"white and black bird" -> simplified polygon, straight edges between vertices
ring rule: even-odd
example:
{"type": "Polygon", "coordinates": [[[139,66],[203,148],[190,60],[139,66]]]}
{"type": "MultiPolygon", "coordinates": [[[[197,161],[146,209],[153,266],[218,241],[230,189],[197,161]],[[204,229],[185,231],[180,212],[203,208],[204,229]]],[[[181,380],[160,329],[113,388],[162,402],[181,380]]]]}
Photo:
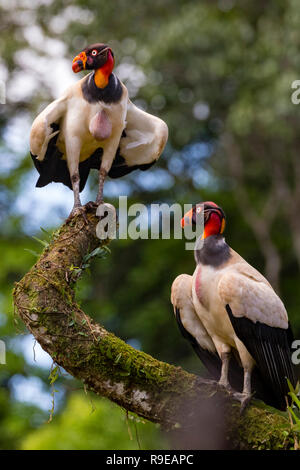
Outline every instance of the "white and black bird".
{"type": "Polygon", "coordinates": [[[93,71],[67,89],[62,97],[49,104],[34,120],[30,135],[30,151],[34,164],[40,175],[36,187],[42,187],[52,182],[61,182],[74,191],[74,202],[72,216],[82,209],[80,195],[86,183],[91,168],[99,170],[99,188],[96,200],[97,206],[103,202],[103,188],[105,177],[117,178],[127,174],[136,169],[146,170],[154,164],[162,153],[168,138],[168,127],[164,121],[138,108],[129,100],[127,88],[113,72],[114,64],[114,55],[109,45],[97,43],[86,48],[74,58],[72,68],[75,73],[85,69],[93,71]]]}
{"type": "Polygon", "coordinates": [[[196,268],[192,277],[184,273],[175,279],[172,286],[171,299],[178,324],[182,333],[191,343],[196,352],[213,377],[219,380],[219,384],[231,390],[231,385],[242,388],[242,393],[235,394],[244,407],[249,401],[253,393],[267,403],[280,409],[286,409],[286,399],[289,391],[287,378],[295,387],[296,383],[295,370],[291,358],[291,345],[293,337],[286,310],[283,303],[263,275],[250,265],[226,243],[223,234],[225,226],[225,215],[222,209],[213,202],[195,204],[182,220],[182,226],[195,225],[204,217],[204,230],[201,239],[201,244],[196,244],[195,254],[196,268]]]}

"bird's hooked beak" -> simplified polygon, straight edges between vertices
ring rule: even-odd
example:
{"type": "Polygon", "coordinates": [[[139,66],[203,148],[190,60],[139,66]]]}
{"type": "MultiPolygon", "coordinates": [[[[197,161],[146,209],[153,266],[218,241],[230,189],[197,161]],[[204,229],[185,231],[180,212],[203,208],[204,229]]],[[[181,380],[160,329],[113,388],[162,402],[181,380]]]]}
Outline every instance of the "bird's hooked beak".
{"type": "Polygon", "coordinates": [[[181,220],[181,227],[184,228],[186,226],[192,225],[193,221],[193,217],[194,207],[192,207],[184,216],[181,220]]]}
{"type": "Polygon", "coordinates": [[[207,208],[206,205],[207,203],[202,203],[193,206],[184,216],[181,220],[181,227],[183,228],[187,226],[190,226],[197,223],[197,218],[203,214],[204,220],[204,231],[202,236],[202,240],[207,237],[209,232],[207,229],[206,223],[209,221],[209,217],[211,212],[216,212],[219,216],[221,220],[221,225],[218,233],[222,234],[224,232],[226,223],[225,219],[225,215],[222,209],[213,203],[209,203],[216,207],[211,207],[207,208]]]}
{"type": "Polygon", "coordinates": [[[85,52],[82,52],[74,58],[72,64],[72,69],[74,73],[77,73],[85,69],[86,65],[87,57],[85,52]]]}

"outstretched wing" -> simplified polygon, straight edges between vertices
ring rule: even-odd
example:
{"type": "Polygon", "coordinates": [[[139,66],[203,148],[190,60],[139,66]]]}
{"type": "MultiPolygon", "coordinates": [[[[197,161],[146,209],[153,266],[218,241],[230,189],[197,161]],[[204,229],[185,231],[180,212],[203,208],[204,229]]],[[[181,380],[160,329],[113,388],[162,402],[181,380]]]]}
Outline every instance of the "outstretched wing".
{"type": "Polygon", "coordinates": [[[270,393],[270,399],[275,407],[286,409],[286,397],[289,391],[287,381],[287,377],[295,387],[296,382],[294,368],[291,359],[292,332],[288,322],[286,310],[282,302],[268,283],[253,278],[238,272],[229,272],[222,277],[219,286],[219,293],[222,298],[235,333],[245,346],[255,361],[262,380],[270,393]]]}
{"type": "Polygon", "coordinates": [[[30,135],[30,152],[36,159],[40,161],[44,160],[47,150],[49,142],[59,133],[59,123],[65,112],[67,107],[67,97],[65,96],[52,102],[37,116],[32,125],[30,135]]]}
{"type": "Polygon", "coordinates": [[[166,144],[168,137],[168,128],[165,122],[159,118],[143,111],[129,101],[128,104],[126,119],[126,126],[120,142],[119,149],[109,174],[110,178],[117,178],[129,173],[134,170],[139,169],[144,171],[151,167],[159,158],[166,144]]]}
{"type": "Polygon", "coordinates": [[[37,187],[42,187],[52,182],[61,182],[72,189],[72,186],[66,161],[62,159],[62,154],[56,144],[60,130],[60,122],[66,110],[66,97],[62,97],[48,105],[37,117],[33,122],[30,135],[30,153],[34,164],[40,176],[36,184],[37,187]]]}
{"type": "Polygon", "coordinates": [[[180,330],[184,338],[188,340],[196,353],[213,378],[219,379],[221,368],[221,361],[217,353],[215,346],[198,316],[195,311],[192,300],[192,277],[186,274],[182,274],[175,279],[172,285],[171,292],[171,301],[173,305],[175,317],[180,330]]]}
{"type": "MultiPolygon", "coordinates": [[[[40,176],[36,184],[37,187],[43,187],[52,182],[61,182],[72,190],[72,185],[68,168],[67,163],[57,145],[60,129],[60,122],[66,111],[67,105],[67,97],[65,96],[53,102],[42,111],[37,117],[32,125],[30,137],[30,151],[33,162],[40,176]]],[[[100,169],[103,148],[98,148],[89,158],[79,163],[80,187],[81,192],[85,186],[91,168],[100,169]]]]}

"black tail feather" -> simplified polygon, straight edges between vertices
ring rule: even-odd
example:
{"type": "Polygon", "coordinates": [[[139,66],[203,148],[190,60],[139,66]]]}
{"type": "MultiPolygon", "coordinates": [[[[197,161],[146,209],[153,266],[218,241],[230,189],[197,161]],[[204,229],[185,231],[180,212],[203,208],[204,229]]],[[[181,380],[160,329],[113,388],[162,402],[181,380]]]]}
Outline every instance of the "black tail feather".
{"type": "Polygon", "coordinates": [[[289,325],[288,329],[271,327],[257,321],[256,323],[244,317],[235,317],[232,312],[230,306],[226,304],[226,309],[236,334],[244,344],[256,363],[264,388],[263,398],[266,403],[283,410],[286,409],[286,397],[288,398],[289,387],[288,389],[287,377],[294,387],[296,384],[295,369],[291,359],[292,352],[291,345],[293,338],[292,331],[289,325]]]}

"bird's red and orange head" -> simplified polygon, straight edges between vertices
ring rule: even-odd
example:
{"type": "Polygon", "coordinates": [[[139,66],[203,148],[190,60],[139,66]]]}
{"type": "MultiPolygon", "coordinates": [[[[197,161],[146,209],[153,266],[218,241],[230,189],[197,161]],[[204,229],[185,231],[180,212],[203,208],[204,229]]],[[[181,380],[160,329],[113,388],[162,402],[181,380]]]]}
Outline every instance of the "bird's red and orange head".
{"type": "Polygon", "coordinates": [[[76,73],[80,72],[82,70],[96,70],[100,69],[106,74],[110,75],[113,69],[114,65],[114,55],[111,49],[107,44],[98,43],[89,46],[85,49],[73,59],[72,68],[73,72],[76,73]]]}
{"type": "Polygon", "coordinates": [[[196,204],[187,212],[181,220],[181,224],[182,228],[189,225],[193,225],[195,226],[201,222],[204,223],[204,231],[202,237],[204,239],[212,235],[222,234],[224,231],[226,222],[225,221],[225,214],[223,210],[213,202],[208,201],[196,204]]]}

